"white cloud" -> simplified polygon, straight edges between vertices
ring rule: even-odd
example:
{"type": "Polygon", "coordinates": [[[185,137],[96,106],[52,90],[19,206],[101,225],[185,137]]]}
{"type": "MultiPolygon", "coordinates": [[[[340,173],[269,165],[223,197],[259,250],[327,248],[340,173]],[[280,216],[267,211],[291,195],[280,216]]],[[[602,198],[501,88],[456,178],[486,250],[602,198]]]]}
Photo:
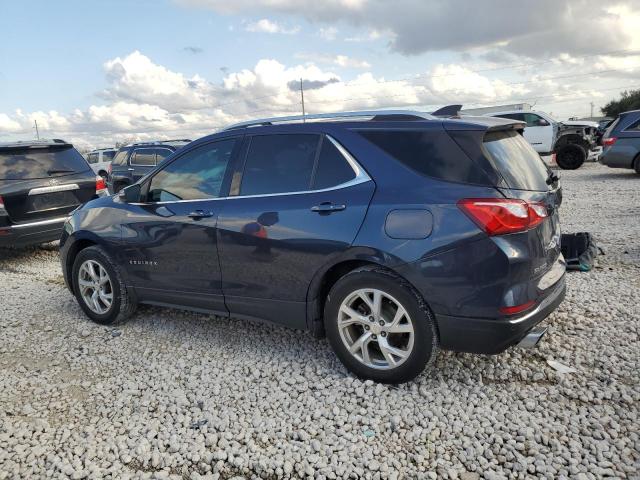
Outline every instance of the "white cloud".
{"type": "Polygon", "coordinates": [[[319,29],[318,32],[318,36],[319,36],[325,40],[330,41],[332,41],[336,39],[338,33],[338,29],[337,28],[333,26],[328,26],[330,27],[324,27],[319,29]]]}
{"type": "Polygon", "coordinates": [[[332,55],[322,54],[300,53],[295,55],[295,57],[302,60],[340,67],[346,68],[363,69],[367,69],[371,68],[371,64],[366,61],[344,55],[332,55]]]}
{"type": "Polygon", "coordinates": [[[245,25],[245,30],[251,32],[261,33],[276,34],[283,34],[292,35],[297,33],[300,31],[300,27],[296,26],[289,28],[282,25],[277,22],[264,18],[254,22],[250,22],[245,25]]]}

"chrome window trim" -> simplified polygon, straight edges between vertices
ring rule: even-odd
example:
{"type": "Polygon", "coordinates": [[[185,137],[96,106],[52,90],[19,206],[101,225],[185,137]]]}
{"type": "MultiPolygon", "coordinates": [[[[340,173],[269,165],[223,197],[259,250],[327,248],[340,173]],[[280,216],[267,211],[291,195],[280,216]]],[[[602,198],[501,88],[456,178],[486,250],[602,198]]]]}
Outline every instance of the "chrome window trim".
{"type": "Polygon", "coordinates": [[[288,192],[273,193],[269,194],[243,195],[209,198],[156,202],[147,202],[131,203],[131,205],[156,205],[182,203],[209,201],[229,200],[233,199],[256,198],[297,195],[328,192],[351,187],[360,184],[372,181],[370,177],[351,154],[338,142],[329,135],[324,136],[328,138],[344,157],[351,167],[356,175],[356,177],[349,181],[335,186],[322,189],[288,192]]]}
{"type": "Polygon", "coordinates": [[[39,187],[29,190],[28,195],[29,196],[50,193],[57,192],[77,190],[80,188],[78,184],[65,184],[61,185],[56,185],[44,187],[39,187]]]}

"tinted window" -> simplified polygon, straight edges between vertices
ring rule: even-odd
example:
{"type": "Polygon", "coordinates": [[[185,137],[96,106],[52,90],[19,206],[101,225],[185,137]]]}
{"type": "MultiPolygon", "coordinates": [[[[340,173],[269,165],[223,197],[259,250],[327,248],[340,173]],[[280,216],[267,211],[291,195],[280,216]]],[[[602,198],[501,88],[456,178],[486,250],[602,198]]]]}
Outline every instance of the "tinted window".
{"type": "Polygon", "coordinates": [[[149,166],[156,166],[156,154],[155,149],[151,148],[146,148],[144,149],[137,149],[133,152],[131,162],[132,165],[149,166]]]}
{"type": "Polygon", "coordinates": [[[115,151],[107,151],[103,152],[103,161],[108,161],[114,158],[114,157],[116,153],[115,151]]]}
{"type": "Polygon", "coordinates": [[[121,165],[126,164],[128,152],[127,150],[122,150],[118,151],[114,158],[112,162],[112,164],[117,165],[121,165]]]}
{"type": "Polygon", "coordinates": [[[98,157],[99,157],[98,153],[90,153],[87,159],[89,163],[97,163],[98,161],[98,157]]]}
{"type": "Polygon", "coordinates": [[[337,148],[326,136],[323,140],[314,181],[313,189],[321,189],[333,187],[347,182],[355,178],[355,173],[347,161],[337,148]]]}
{"type": "Polygon", "coordinates": [[[228,139],[199,147],[187,153],[169,164],[152,178],[148,197],[151,202],[215,198],[219,197],[223,180],[236,140],[228,139]]]}
{"type": "Polygon", "coordinates": [[[612,121],[606,129],[603,136],[604,138],[608,138],[619,123],[621,118],[619,115],[615,120],[612,121]]]}
{"type": "Polygon", "coordinates": [[[244,169],[240,191],[240,195],[252,195],[303,191],[311,189],[310,184],[319,139],[319,135],[301,135],[282,135],[256,136],[252,138],[244,169]]]}
{"type": "Polygon", "coordinates": [[[540,126],[539,124],[540,120],[544,120],[539,115],[530,113],[525,113],[527,114],[523,114],[524,118],[525,121],[527,126],[540,126]]]}
{"type": "Polygon", "coordinates": [[[89,167],[86,161],[75,148],[68,146],[61,148],[50,148],[0,149],[0,179],[14,180],[23,179],[44,178],[67,175],[79,172],[89,171],[89,167]]]}
{"type": "Polygon", "coordinates": [[[484,146],[494,166],[502,175],[509,187],[516,189],[546,191],[548,187],[546,182],[549,172],[541,157],[521,135],[514,131],[507,132],[490,132],[485,135],[484,146]]]}
{"type": "Polygon", "coordinates": [[[624,130],[628,131],[640,131],[640,121],[637,121],[633,123],[624,130]]]}
{"type": "Polygon", "coordinates": [[[486,184],[487,180],[485,175],[448,135],[439,132],[421,131],[397,131],[373,130],[360,132],[365,138],[402,163],[421,174],[440,179],[450,181],[479,184],[486,184]]]}

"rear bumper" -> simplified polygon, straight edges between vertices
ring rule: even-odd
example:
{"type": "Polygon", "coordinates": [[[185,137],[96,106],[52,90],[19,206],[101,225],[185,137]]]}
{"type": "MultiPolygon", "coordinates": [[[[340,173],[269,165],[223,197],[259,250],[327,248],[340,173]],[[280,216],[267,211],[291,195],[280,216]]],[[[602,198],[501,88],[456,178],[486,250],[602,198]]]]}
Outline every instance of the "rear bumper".
{"type": "Polygon", "coordinates": [[[45,243],[60,239],[64,224],[68,217],[64,216],[40,221],[22,224],[16,224],[4,227],[0,227],[0,246],[5,247],[18,247],[45,243]]]}
{"type": "Polygon", "coordinates": [[[518,343],[526,336],[529,331],[553,312],[564,299],[566,290],[564,274],[561,279],[552,287],[552,291],[547,295],[535,309],[522,315],[497,320],[450,316],[446,315],[436,315],[439,332],[441,348],[454,351],[484,354],[497,354],[518,343]]]}

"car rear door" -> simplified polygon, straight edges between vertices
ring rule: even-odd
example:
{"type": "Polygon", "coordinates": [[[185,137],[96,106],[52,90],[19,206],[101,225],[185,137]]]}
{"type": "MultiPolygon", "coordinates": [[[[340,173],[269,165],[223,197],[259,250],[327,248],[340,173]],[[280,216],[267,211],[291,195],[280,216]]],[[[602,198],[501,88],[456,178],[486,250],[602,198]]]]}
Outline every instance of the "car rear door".
{"type": "Polygon", "coordinates": [[[86,160],[69,144],[49,144],[16,148],[0,148],[0,194],[10,221],[15,224],[35,222],[64,216],[77,207],[95,197],[96,191],[95,175],[86,160]]]}
{"type": "Polygon", "coordinates": [[[120,260],[123,264],[140,300],[153,303],[178,305],[222,313],[226,312],[221,287],[221,279],[217,245],[216,224],[220,203],[219,198],[228,188],[228,167],[240,143],[240,139],[230,138],[189,149],[145,181],[143,201],[131,205],[123,225],[123,247],[120,260]]]}
{"type": "Polygon", "coordinates": [[[261,318],[287,324],[297,328],[304,328],[306,320],[306,296],[311,279],[320,268],[350,247],[362,223],[375,188],[374,184],[345,149],[329,137],[316,133],[279,134],[247,136],[231,189],[231,196],[223,200],[218,221],[219,246],[225,301],[232,315],[261,318]]]}

